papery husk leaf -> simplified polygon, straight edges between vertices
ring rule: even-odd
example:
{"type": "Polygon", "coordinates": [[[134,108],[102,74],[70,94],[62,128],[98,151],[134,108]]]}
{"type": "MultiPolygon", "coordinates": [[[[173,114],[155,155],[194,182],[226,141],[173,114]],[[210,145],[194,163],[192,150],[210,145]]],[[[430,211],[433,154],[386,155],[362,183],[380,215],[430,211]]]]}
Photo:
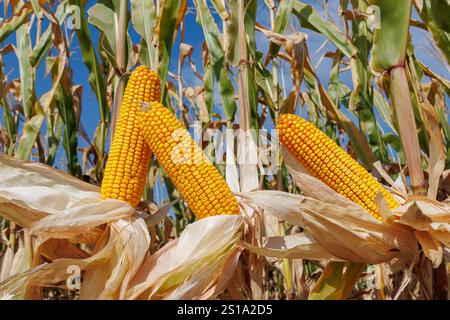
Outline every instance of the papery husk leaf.
{"type": "Polygon", "coordinates": [[[395,215],[399,217],[398,223],[406,224],[417,230],[429,231],[432,230],[440,230],[444,231],[449,230],[450,218],[450,205],[432,200],[426,197],[416,196],[409,200],[405,205],[392,210],[395,215]]]}
{"type": "MultiPolygon", "coordinates": [[[[443,202],[438,202],[422,196],[416,196],[404,205],[393,210],[393,214],[398,217],[397,223],[409,226],[414,230],[428,232],[433,239],[439,241],[443,246],[450,247],[450,205],[443,202]]],[[[423,235],[420,240],[424,238],[423,235]]]]}
{"type": "MultiPolygon", "coordinates": [[[[245,202],[241,202],[241,214],[245,221],[243,235],[243,240],[252,245],[258,246],[262,246],[264,225],[262,209],[245,202]]],[[[245,255],[247,261],[250,293],[251,293],[250,298],[253,300],[259,300],[263,299],[263,294],[264,290],[263,286],[264,260],[263,256],[251,252],[245,255]]]]}
{"type": "Polygon", "coordinates": [[[206,292],[211,289],[212,284],[218,279],[200,279],[198,273],[213,274],[220,277],[218,270],[209,269],[210,267],[222,269],[222,262],[232,258],[236,248],[235,244],[241,235],[242,220],[241,216],[214,216],[199,220],[192,224],[188,225],[179,238],[170,242],[153,256],[147,255],[141,267],[132,281],[125,295],[125,299],[161,299],[172,295],[182,297],[188,295],[192,299],[198,299],[205,296],[206,292]],[[187,285],[194,294],[188,293],[182,285],[187,285]]]}
{"type": "Polygon", "coordinates": [[[9,247],[7,247],[5,251],[2,254],[0,264],[0,282],[4,280],[8,277],[9,277],[12,264],[14,258],[14,254],[13,250],[9,247]]]}
{"type": "Polygon", "coordinates": [[[264,210],[264,214],[273,215],[282,221],[286,221],[295,225],[305,226],[302,216],[298,214],[298,204],[304,197],[304,196],[292,194],[285,192],[277,191],[261,190],[259,191],[244,193],[236,193],[240,196],[249,200],[264,210]]]}
{"type": "Polygon", "coordinates": [[[90,255],[86,252],[77,247],[72,244],[67,240],[63,239],[50,239],[39,245],[40,253],[46,260],[52,261],[61,258],[82,259],[87,259],[90,255]]]}
{"type": "Polygon", "coordinates": [[[383,168],[381,162],[378,161],[373,164],[374,167],[381,176],[388,182],[390,186],[388,186],[384,185],[383,187],[389,191],[394,198],[399,204],[403,204],[405,203],[408,196],[406,188],[402,181],[401,177],[399,177],[394,181],[389,175],[383,168]]]}
{"type": "Polygon", "coordinates": [[[29,228],[34,235],[46,236],[54,238],[71,238],[84,233],[89,234],[88,230],[102,224],[133,215],[135,211],[128,203],[114,199],[100,200],[99,188],[84,182],[57,170],[42,164],[19,160],[10,158],[0,153],[0,208],[4,217],[15,222],[25,228],[29,228]]]}
{"type": "Polygon", "coordinates": [[[429,233],[422,231],[414,231],[414,234],[419,242],[421,246],[426,257],[431,260],[434,268],[437,268],[441,263],[443,259],[443,248],[439,241],[435,240],[429,233]]]}
{"type": "Polygon", "coordinates": [[[111,230],[110,241],[113,240],[114,244],[104,267],[87,272],[83,281],[83,287],[80,296],[81,299],[123,299],[129,282],[135,275],[146,255],[150,244],[150,237],[145,222],[141,219],[133,219],[131,220],[121,219],[110,224],[111,230]],[[106,279],[106,282],[98,281],[101,278],[106,279]]]}
{"type": "MultiPolygon", "coordinates": [[[[19,243],[19,247],[13,255],[12,261],[9,266],[9,270],[3,270],[5,278],[0,283],[0,300],[4,299],[4,293],[1,288],[3,282],[7,281],[11,277],[25,273],[30,269],[33,263],[33,243],[28,231],[24,231],[24,236],[19,243]]],[[[33,293],[28,287],[22,286],[18,286],[15,291],[8,299],[27,299],[29,295],[33,293]]]]}
{"type": "Polygon", "coordinates": [[[242,241],[238,241],[238,245],[245,249],[264,256],[275,257],[280,259],[289,258],[295,259],[299,258],[311,260],[334,260],[339,261],[340,259],[334,256],[327,251],[309,234],[306,232],[285,236],[275,236],[267,238],[266,239],[263,247],[258,247],[242,241]]]}
{"type": "Polygon", "coordinates": [[[390,224],[380,222],[361,207],[355,207],[353,203],[346,205],[342,204],[338,205],[299,195],[288,195],[278,191],[261,190],[244,194],[257,205],[264,209],[265,213],[274,214],[279,218],[293,224],[298,224],[308,230],[322,247],[332,255],[344,260],[365,263],[378,263],[387,262],[396,256],[406,262],[410,261],[417,250],[417,243],[411,231],[406,228],[400,228],[390,224]],[[285,208],[277,211],[274,204],[285,208]],[[285,201],[286,197],[290,198],[290,202],[285,201]],[[294,201],[295,196],[299,201],[294,201]]]}
{"type": "Polygon", "coordinates": [[[50,263],[41,264],[27,271],[16,274],[0,282],[0,299],[20,299],[22,292],[33,287],[54,286],[60,282],[67,280],[71,274],[67,272],[69,267],[78,266],[80,271],[93,270],[91,274],[87,272],[83,278],[80,299],[102,299],[113,298],[118,299],[127,286],[130,278],[133,277],[147,252],[150,240],[145,223],[142,219],[122,219],[112,224],[111,231],[107,228],[99,242],[99,247],[96,253],[90,257],[84,259],[64,258],[57,259],[50,263]],[[102,277],[91,277],[92,274],[96,275],[102,274],[102,277]],[[122,263],[115,264],[118,260],[122,263]]]}
{"type": "Polygon", "coordinates": [[[203,265],[201,269],[197,270],[191,277],[164,298],[166,300],[188,300],[197,299],[202,300],[214,298],[223,291],[233,275],[240,256],[241,250],[240,248],[234,248],[208,265],[203,265]]]}

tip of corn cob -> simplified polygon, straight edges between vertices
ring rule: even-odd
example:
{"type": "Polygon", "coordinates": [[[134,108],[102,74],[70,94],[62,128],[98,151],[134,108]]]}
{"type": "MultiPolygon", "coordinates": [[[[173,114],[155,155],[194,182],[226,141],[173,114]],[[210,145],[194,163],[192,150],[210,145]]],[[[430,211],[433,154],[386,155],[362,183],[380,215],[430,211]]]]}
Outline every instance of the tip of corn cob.
{"type": "Polygon", "coordinates": [[[345,197],[351,200],[367,210],[372,215],[381,221],[380,211],[375,202],[376,193],[381,192],[385,198],[389,207],[393,208],[398,206],[398,204],[389,192],[367,171],[356,161],[324,133],[311,123],[293,114],[285,114],[280,116],[277,122],[278,136],[280,141],[287,149],[305,168],[308,172],[320,180],[345,197]]]}
{"type": "Polygon", "coordinates": [[[236,198],[231,192],[228,185],[219,172],[204,154],[200,147],[196,144],[182,124],[168,109],[158,102],[142,104],[139,118],[142,132],[150,148],[177,188],[181,195],[198,219],[210,216],[228,214],[240,214],[240,209],[236,198]]]}

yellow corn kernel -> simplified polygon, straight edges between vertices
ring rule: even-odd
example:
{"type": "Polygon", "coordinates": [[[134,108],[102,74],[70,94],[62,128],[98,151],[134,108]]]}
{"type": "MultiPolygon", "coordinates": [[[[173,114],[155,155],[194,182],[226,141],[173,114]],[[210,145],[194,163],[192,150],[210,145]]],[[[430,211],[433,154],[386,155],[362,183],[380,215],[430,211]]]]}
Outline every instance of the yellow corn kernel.
{"type": "Polygon", "coordinates": [[[160,101],[160,81],[157,73],[144,66],[139,66],[132,73],[127,84],[120,109],[109,155],[105,170],[101,188],[101,194],[103,198],[111,198],[126,201],[135,207],[138,205],[145,186],[148,163],[151,157],[151,152],[140,131],[138,120],[138,113],[143,102],[160,101]]]}
{"type": "Polygon", "coordinates": [[[381,220],[380,212],[375,203],[375,197],[378,192],[382,192],[390,208],[394,208],[399,205],[389,192],[366,170],[324,133],[312,124],[305,120],[293,114],[285,114],[279,117],[277,124],[278,133],[280,141],[297,160],[313,175],[342,195],[363,207],[372,215],[377,219],[381,220]]]}
{"type": "Polygon", "coordinates": [[[198,219],[219,214],[239,214],[240,210],[237,200],[231,192],[226,182],[212,163],[208,160],[199,146],[195,144],[189,133],[172,113],[160,103],[154,102],[148,105],[144,105],[140,117],[141,131],[152,151],[171,179],[190,208],[198,219]]]}

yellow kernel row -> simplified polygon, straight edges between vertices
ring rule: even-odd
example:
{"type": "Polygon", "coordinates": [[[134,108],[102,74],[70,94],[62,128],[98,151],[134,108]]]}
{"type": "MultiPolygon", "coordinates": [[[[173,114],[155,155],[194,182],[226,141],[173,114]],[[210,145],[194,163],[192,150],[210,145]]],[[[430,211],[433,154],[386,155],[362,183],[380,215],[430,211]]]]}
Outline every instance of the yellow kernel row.
{"type": "Polygon", "coordinates": [[[280,141],[297,160],[304,166],[307,171],[339,193],[364,208],[376,218],[381,220],[379,209],[375,202],[375,197],[378,192],[382,192],[390,208],[394,208],[399,205],[392,196],[374,177],[324,133],[312,124],[305,120],[292,114],[285,114],[280,116],[277,122],[278,135],[280,141]]]}

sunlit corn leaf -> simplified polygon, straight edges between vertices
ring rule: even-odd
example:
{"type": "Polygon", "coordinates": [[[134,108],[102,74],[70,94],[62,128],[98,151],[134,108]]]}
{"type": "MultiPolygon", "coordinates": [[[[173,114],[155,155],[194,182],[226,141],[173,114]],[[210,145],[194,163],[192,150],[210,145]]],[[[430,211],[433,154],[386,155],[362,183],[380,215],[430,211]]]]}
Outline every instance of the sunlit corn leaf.
{"type": "Polygon", "coordinates": [[[360,277],[366,266],[366,264],[346,262],[348,263],[340,262],[328,263],[320,278],[311,291],[308,298],[310,300],[338,300],[347,298],[351,292],[356,282],[360,277]]]}
{"type": "MultiPolygon", "coordinates": [[[[68,172],[75,177],[81,177],[81,168],[79,164],[77,152],[78,150],[78,130],[79,120],[76,114],[76,109],[75,100],[72,91],[73,84],[72,81],[72,69],[66,65],[65,71],[63,74],[59,87],[56,92],[55,98],[55,102],[57,106],[58,112],[64,124],[63,141],[63,146],[65,150],[68,162],[68,172]]],[[[56,67],[55,73],[57,77],[58,70],[56,67]]]]}
{"type": "Polygon", "coordinates": [[[19,62],[21,93],[23,108],[23,112],[26,119],[29,119],[35,112],[34,108],[35,96],[35,71],[30,62],[29,58],[32,53],[31,34],[31,24],[28,22],[18,28],[16,32],[16,44],[17,42],[16,52],[19,62]]]}
{"type": "Polygon", "coordinates": [[[431,33],[434,39],[436,44],[439,48],[445,57],[448,63],[450,63],[450,32],[448,23],[448,19],[446,15],[450,6],[447,0],[415,0],[414,3],[420,16],[425,24],[427,28],[431,33]]]}
{"type": "MultiPolygon", "coordinates": [[[[120,0],[112,0],[107,2],[97,3],[88,9],[88,22],[96,27],[101,32],[106,36],[101,41],[103,48],[107,54],[112,65],[117,66],[117,42],[119,38],[119,22],[120,0]]],[[[130,38],[127,32],[126,36],[125,57],[125,66],[131,67],[132,47],[130,38]]],[[[127,14],[125,26],[128,26],[130,18],[129,14],[127,14]]]]}
{"type": "Polygon", "coordinates": [[[206,4],[206,0],[195,0],[194,3],[197,9],[197,21],[202,27],[206,43],[208,48],[209,62],[212,66],[215,78],[218,82],[218,86],[222,101],[224,112],[228,120],[233,121],[236,112],[235,93],[233,86],[228,74],[227,69],[224,63],[225,61],[225,53],[221,43],[221,36],[218,28],[206,4]]]}
{"type": "Polygon", "coordinates": [[[26,4],[16,11],[13,15],[3,22],[0,26],[0,43],[2,43],[7,37],[13,33],[25,23],[29,21],[29,15],[32,11],[31,4],[26,4]]]}
{"type": "MultiPolygon", "coordinates": [[[[356,54],[350,60],[350,65],[352,74],[353,88],[349,101],[351,109],[357,114],[361,131],[365,133],[368,137],[369,143],[378,160],[384,162],[388,162],[388,156],[385,144],[380,133],[373,108],[372,77],[371,70],[367,67],[369,63],[369,56],[372,38],[367,20],[363,19],[355,19],[351,21],[352,31],[352,43],[357,50],[356,54]]],[[[353,9],[367,12],[368,6],[364,1],[353,1],[353,9]]]]}
{"type": "Polygon", "coordinates": [[[94,142],[98,157],[97,170],[99,170],[103,165],[103,157],[104,157],[108,123],[110,120],[110,113],[107,100],[106,83],[95,52],[94,46],[92,42],[85,10],[81,0],[68,0],[71,5],[78,6],[80,14],[80,28],[75,29],[83,60],[83,61],[89,71],[89,77],[88,79],[93,91],[96,95],[99,106],[100,121],[96,130],[96,138],[94,142]]]}
{"type": "Polygon", "coordinates": [[[161,96],[161,101],[165,103],[165,105],[169,106],[167,97],[166,83],[171,54],[171,50],[175,40],[175,36],[181,22],[182,22],[187,9],[187,0],[182,0],[178,1],[165,1],[161,3],[162,5],[159,9],[156,23],[154,31],[153,45],[157,45],[159,52],[158,72],[160,77],[162,93],[161,96]]]}
{"type": "Polygon", "coordinates": [[[295,0],[293,6],[293,12],[299,20],[301,26],[322,34],[330,40],[347,58],[351,58],[355,51],[350,41],[348,41],[346,36],[340,31],[336,25],[331,22],[326,20],[320,16],[314,8],[310,5],[297,0],[295,0]]]}
{"type": "MultiPolygon", "coordinates": [[[[294,1],[286,0],[282,0],[284,1],[280,1],[276,15],[274,26],[272,31],[279,34],[283,34],[286,32],[290,19],[293,5],[294,1]]],[[[271,57],[276,57],[278,53],[279,48],[280,48],[279,44],[271,42],[269,48],[269,53],[271,57]]]]}
{"type": "MultiPolygon", "coordinates": [[[[56,92],[62,78],[67,62],[67,55],[65,43],[64,43],[60,29],[56,29],[55,35],[54,38],[54,44],[58,51],[58,58],[55,67],[54,76],[52,80],[52,88],[40,97],[34,114],[24,123],[22,136],[20,138],[16,156],[21,159],[28,159],[30,156],[34,145],[42,127],[46,114],[55,98],[56,92]]],[[[27,77],[31,77],[32,75],[28,73],[27,77]]],[[[28,54],[26,60],[29,57],[28,54]]],[[[29,63],[28,59],[26,63],[29,63]]]]}
{"type": "MultiPolygon", "coordinates": [[[[51,23],[44,32],[40,35],[39,40],[35,45],[32,51],[30,58],[31,65],[34,67],[38,66],[47,53],[50,48],[52,44],[52,38],[54,25],[55,24],[51,23]]],[[[68,8],[68,1],[66,0],[60,3],[57,8],[54,16],[60,25],[65,21],[70,12],[68,8]]],[[[35,13],[39,9],[40,11],[40,6],[35,7],[35,13]]]]}
{"type": "Polygon", "coordinates": [[[374,71],[380,73],[389,70],[393,67],[403,65],[405,57],[409,34],[409,27],[411,12],[412,0],[400,0],[396,1],[384,0],[371,0],[370,4],[378,7],[380,15],[380,27],[375,29],[374,36],[373,51],[371,61],[371,66],[374,71]]]}
{"type": "Polygon", "coordinates": [[[142,37],[141,46],[145,46],[148,57],[147,57],[149,64],[148,66],[152,69],[156,69],[156,65],[155,65],[157,57],[156,52],[152,44],[153,34],[153,29],[156,23],[156,9],[154,1],[142,0],[131,0],[131,17],[133,26],[137,33],[142,37]]]}
{"type": "Polygon", "coordinates": [[[226,25],[226,29],[223,30],[224,34],[223,44],[225,55],[226,62],[230,65],[234,67],[238,65],[239,61],[239,48],[237,39],[238,35],[238,0],[230,0],[229,7],[228,20],[223,24],[226,25]]]}

